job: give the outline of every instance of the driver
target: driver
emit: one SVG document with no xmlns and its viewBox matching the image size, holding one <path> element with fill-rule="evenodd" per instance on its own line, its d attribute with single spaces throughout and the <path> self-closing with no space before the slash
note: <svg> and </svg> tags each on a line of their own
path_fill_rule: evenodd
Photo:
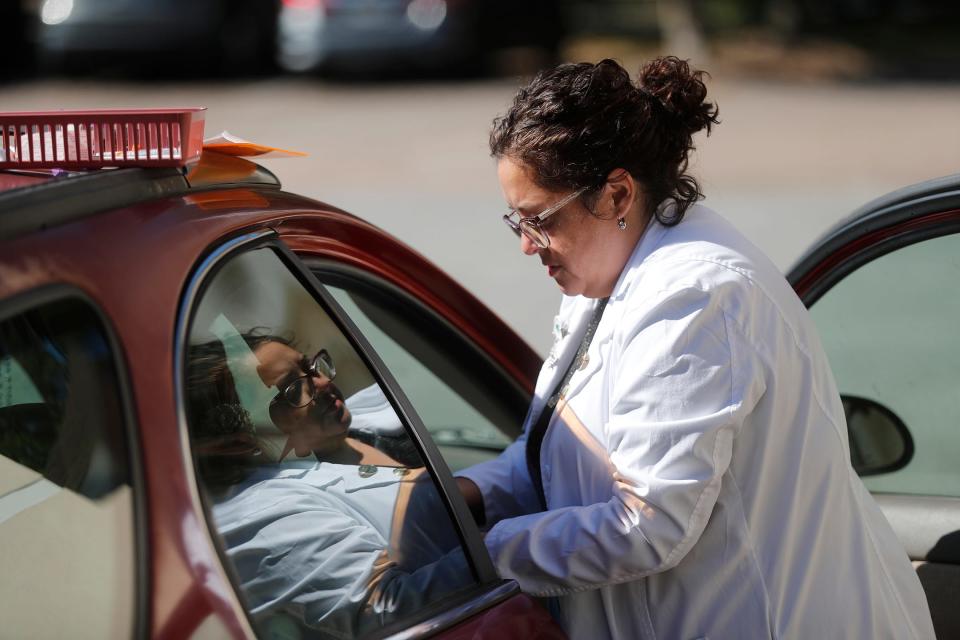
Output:
<svg viewBox="0 0 960 640">
<path fill-rule="evenodd" d="M 405 468 L 381 451 L 348 436 L 352 415 L 340 389 L 332 382 L 336 375 L 335 363 L 324 349 L 308 357 L 280 337 L 244 335 L 249 354 L 230 363 L 220 341 L 194 347 L 188 366 L 189 394 L 188 417 L 201 478 L 213 501 L 213 517 L 254 618 L 266 631 L 287 629 L 291 622 L 302 629 L 349 636 L 366 633 L 472 582 L 472 575 L 450 526 L 445 532 L 427 512 L 441 507 L 429 477 L 420 469 Z M 286 438 L 280 463 L 262 461 L 264 447 L 249 416 L 264 411 Z M 244 407 L 236 390 L 244 386 L 270 390 L 255 396 L 267 407 Z M 305 459 L 312 452 L 319 461 Z"/>
</svg>

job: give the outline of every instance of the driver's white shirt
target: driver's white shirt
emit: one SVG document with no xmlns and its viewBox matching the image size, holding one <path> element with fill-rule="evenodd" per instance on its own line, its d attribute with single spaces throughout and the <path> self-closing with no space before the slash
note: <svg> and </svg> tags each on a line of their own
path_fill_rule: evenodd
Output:
<svg viewBox="0 0 960 640">
<path fill-rule="evenodd" d="M 288 616 L 325 637 L 352 638 L 371 632 L 399 617 L 409 616 L 442 596 L 472 583 L 473 577 L 459 545 L 450 548 L 452 528 L 435 518 L 419 523 L 441 509 L 433 485 L 422 469 L 345 465 L 311 461 L 292 461 L 263 465 L 212 507 L 214 519 L 253 618 L 268 625 L 274 615 Z M 412 494 L 415 485 L 419 485 L 421 493 Z"/>
<path fill-rule="evenodd" d="M 548 510 L 540 513 L 525 464 L 525 435 L 495 460 L 461 472 L 480 486 L 491 528 L 484 539 L 498 570 L 533 595 L 556 596 L 562 625 L 574 639 L 697 638 L 932 638 L 934 633 L 922 587 L 900 543 L 851 467 L 844 414 L 827 360 L 808 314 L 777 268 L 720 216 L 696 205 L 675 228 L 652 222 L 621 275 L 589 350 L 589 361 L 570 381 L 567 412 L 554 416 L 542 446 L 541 466 Z M 565 296 L 557 322 L 557 345 L 541 371 L 524 434 L 577 350 L 594 301 Z"/>
</svg>

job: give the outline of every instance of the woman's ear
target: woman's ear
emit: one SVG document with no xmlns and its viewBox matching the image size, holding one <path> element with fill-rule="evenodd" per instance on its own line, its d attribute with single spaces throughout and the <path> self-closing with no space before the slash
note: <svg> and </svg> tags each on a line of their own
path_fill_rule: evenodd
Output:
<svg viewBox="0 0 960 640">
<path fill-rule="evenodd" d="M 613 170 L 608 174 L 605 189 L 601 197 L 601 204 L 609 216 L 616 219 L 625 217 L 634 205 L 639 193 L 639 185 L 630 173 L 624 169 L 618 168 Z"/>
</svg>

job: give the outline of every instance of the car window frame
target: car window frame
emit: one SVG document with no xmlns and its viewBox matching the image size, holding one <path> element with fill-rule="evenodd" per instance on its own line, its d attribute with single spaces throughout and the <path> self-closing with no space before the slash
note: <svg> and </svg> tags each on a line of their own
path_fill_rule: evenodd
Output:
<svg viewBox="0 0 960 640">
<path fill-rule="evenodd" d="M 849 275 L 866 264 L 898 249 L 927 240 L 960 232 L 960 191 L 928 197 L 918 194 L 919 199 L 899 202 L 871 211 L 868 206 L 816 241 L 787 272 L 787 279 L 807 308 L 812 307 L 824 294 Z"/>
<path fill-rule="evenodd" d="M 517 417 L 512 429 L 500 431 L 512 442 L 521 435 L 523 423 L 533 395 L 513 376 L 451 322 L 445 318 L 436 310 L 390 281 L 357 267 L 340 264 L 327 258 L 309 257 L 301 259 L 314 275 L 320 279 L 327 277 L 335 280 L 329 284 L 350 291 L 342 283 L 353 285 L 381 301 L 401 300 L 403 304 L 398 307 L 397 314 L 405 320 L 410 319 L 411 331 L 422 333 L 440 333 L 444 351 L 451 345 L 455 351 L 453 358 L 469 357 L 472 363 L 480 363 L 482 369 L 472 376 L 482 380 L 489 374 L 506 383 L 505 387 L 511 397 L 502 404 L 508 406 L 508 412 L 515 412 Z M 417 328 L 418 323 L 428 323 L 430 327 L 420 332 Z M 488 384 L 489 391 L 493 392 L 497 384 Z"/>
<path fill-rule="evenodd" d="M 125 352 L 110 318 L 94 298 L 75 286 L 63 283 L 53 283 L 20 292 L 0 301 L 0 323 L 19 315 L 55 303 L 73 300 L 82 303 L 91 311 L 98 322 L 110 350 L 110 359 L 115 372 L 124 432 L 126 439 L 127 461 L 131 486 L 133 525 L 132 539 L 134 546 L 133 560 L 134 570 L 133 584 L 135 591 L 133 598 L 134 608 L 132 630 L 133 637 L 143 638 L 148 636 L 150 589 L 152 581 L 148 502 L 141 438 L 135 409 L 136 405 Z"/>
<path fill-rule="evenodd" d="M 499 577 L 483 542 L 482 537 L 447 465 L 418 415 L 379 356 L 356 326 L 305 264 L 281 239 L 274 229 L 267 227 L 222 238 L 197 261 L 186 282 L 178 310 L 174 349 L 176 406 L 181 447 L 196 517 L 203 521 L 211 554 L 219 560 L 217 569 L 225 583 L 230 585 L 233 596 L 231 603 L 235 613 L 244 623 L 248 634 L 255 636 L 255 627 L 237 578 L 221 545 L 217 544 L 210 503 L 201 493 L 187 424 L 185 384 L 190 329 L 204 295 L 219 270 L 240 254 L 259 249 L 271 249 L 321 307 L 368 368 L 401 420 L 410 427 L 410 434 L 422 456 L 425 465 L 436 481 L 436 486 L 476 579 L 476 585 L 454 593 L 424 607 L 420 612 L 386 626 L 374 633 L 374 637 L 406 637 L 414 629 L 419 633 L 432 633 L 451 626 L 520 592 L 514 581 L 505 581 Z"/>
<path fill-rule="evenodd" d="M 471 565 L 480 584 L 490 583 L 499 579 L 479 531 L 450 471 L 432 438 L 399 384 L 367 339 L 322 284 L 285 243 L 277 239 L 271 244 L 278 249 L 287 264 L 305 287 L 312 293 L 358 353 L 377 381 L 384 388 L 385 394 L 401 420 L 410 427 L 414 440 L 422 455 L 425 465 L 436 480 L 442 497 L 455 526 Z"/>
</svg>

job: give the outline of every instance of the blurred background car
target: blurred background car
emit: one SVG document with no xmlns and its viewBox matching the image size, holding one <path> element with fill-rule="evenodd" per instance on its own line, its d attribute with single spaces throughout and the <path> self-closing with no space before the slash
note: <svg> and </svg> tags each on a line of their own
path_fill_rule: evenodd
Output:
<svg viewBox="0 0 960 640">
<path fill-rule="evenodd" d="M 293 72 L 321 70 L 356 71 L 476 71 L 490 66 L 492 55 L 520 50 L 540 61 L 555 60 L 566 34 L 560 3 L 556 0 L 489 1 L 463 0 L 23 0 L 10 5 L 22 19 L 28 48 L 33 48 L 42 72 L 65 73 L 143 68 L 156 72 L 188 69 L 200 74 L 248 75 L 278 68 Z"/>
<path fill-rule="evenodd" d="M 486 56 L 510 49 L 523 48 L 548 59 L 555 59 L 565 34 L 560 4 L 555 0 L 282 0 L 278 22 L 278 61 L 281 68 L 297 72 L 321 69 L 364 71 L 377 70 L 476 70 L 490 60 Z"/>
<path fill-rule="evenodd" d="M 41 71 L 58 72 L 146 67 L 154 72 L 171 71 L 182 72 L 183 67 L 201 72 L 244 74 L 268 70 L 272 64 L 276 30 L 277 0 L 30 0 L 25 3 L 28 38 L 33 43 Z"/>
<path fill-rule="evenodd" d="M 33 72 L 33 48 L 26 35 L 27 13 L 24 4 L 19 1 L 0 2 L 0 25 L 3 25 L 3 38 L 0 38 L 0 79 L 25 77 Z"/>
<path fill-rule="evenodd" d="M 72 76 L 75 71 L 141 74 L 144 70 L 182 77 L 187 72 L 209 77 L 269 72 L 335 71 L 340 78 L 364 72 L 401 71 L 405 78 L 420 75 L 475 76 L 478 70 L 500 74 L 531 73 L 555 60 L 612 57 L 627 60 L 662 48 L 717 72 L 732 71 L 766 78 L 861 79 L 881 77 L 955 78 L 960 47 L 953 35 L 960 20 L 960 5 L 934 0 L 900 3 L 861 0 L 712 0 L 410 0 L 6 0 L 0 14 L 9 34 L 1 44 L 3 79 L 28 75 L 32 56 L 40 59 L 40 71 Z"/>
</svg>

